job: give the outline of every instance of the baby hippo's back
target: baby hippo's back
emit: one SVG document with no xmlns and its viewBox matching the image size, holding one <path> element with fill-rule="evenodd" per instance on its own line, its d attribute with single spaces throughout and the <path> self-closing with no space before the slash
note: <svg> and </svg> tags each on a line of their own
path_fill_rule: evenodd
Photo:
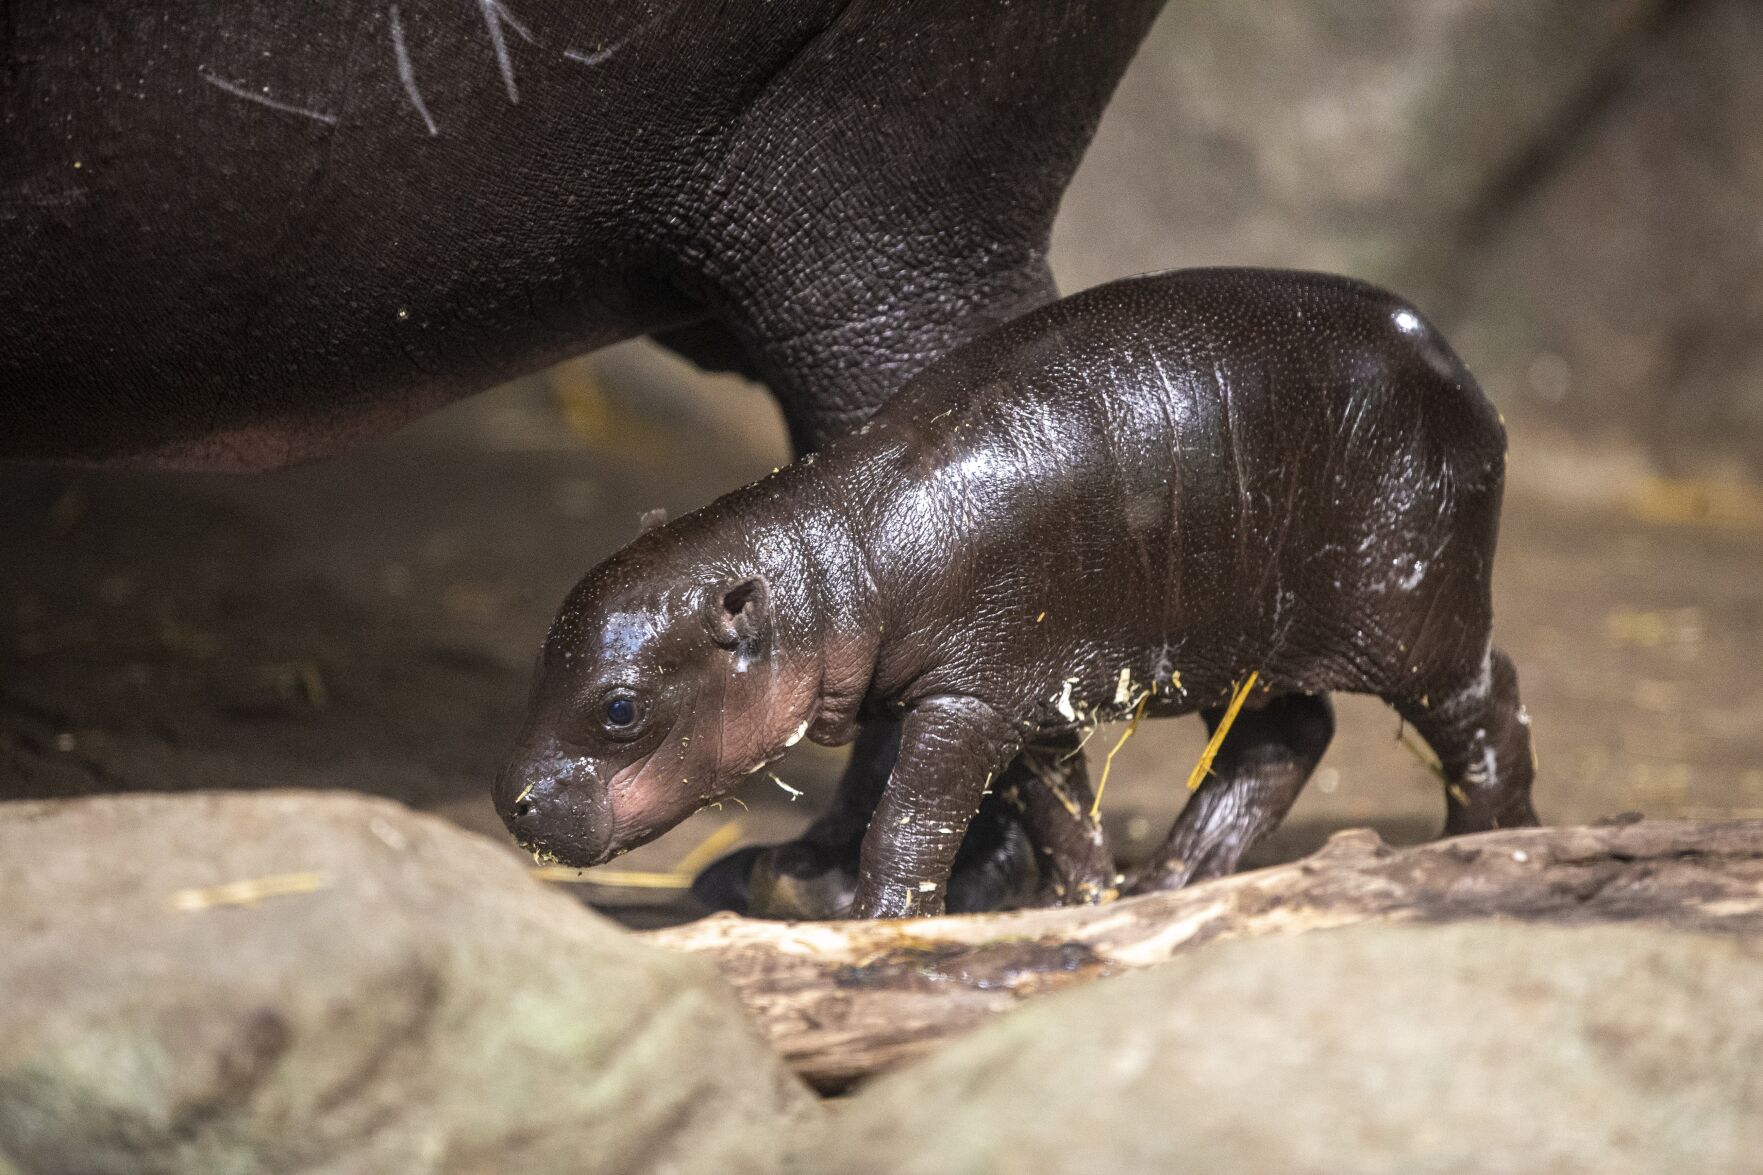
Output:
<svg viewBox="0 0 1763 1175">
<path fill-rule="evenodd" d="M 1389 293 L 1351 279 L 1285 271 L 1215 269 L 1172 272 L 1120 281 L 1074 296 L 1012 322 L 929 368 L 894 399 L 858 445 L 890 467 L 877 482 L 907 487 L 876 516 L 870 542 L 909 577 L 894 590 L 961 619 L 925 626 L 939 642 L 960 629 L 961 672 L 971 678 L 987 660 L 1009 667 L 1008 692 L 1078 676 L 1077 692 L 1106 697 L 1121 670 L 1204 704 L 1251 668 L 1274 688 L 1383 690 L 1407 662 L 1474 659 L 1485 650 L 1490 568 L 1503 470 L 1504 429 L 1457 357 L 1413 308 Z"/>
</svg>

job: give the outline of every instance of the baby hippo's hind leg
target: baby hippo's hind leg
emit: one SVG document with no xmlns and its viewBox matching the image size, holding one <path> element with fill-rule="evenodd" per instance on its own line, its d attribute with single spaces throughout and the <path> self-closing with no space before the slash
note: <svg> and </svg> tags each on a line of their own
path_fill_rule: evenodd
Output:
<svg viewBox="0 0 1763 1175">
<path fill-rule="evenodd" d="M 1036 901 L 1042 905 L 1096 904 L 1115 894 L 1115 867 L 1098 818 L 1093 813 L 1093 796 L 1077 734 L 1061 735 L 1026 746 L 993 789 L 1020 811 L 1040 869 L 1040 886 Z"/>
<path fill-rule="evenodd" d="M 1274 698 L 1259 710 L 1242 710 L 1223 741 L 1209 775 L 1189 799 L 1160 850 L 1140 870 L 1130 888 L 1135 892 L 1176 889 L 1193 882 L 1223 876 L 1233 872 L 1247 851 L 1282 821 L 1331 741 L 1334 727 L 1332 707 L 1325 694 L 1288 694 Z M 1211 709 L 1201 712 L 1209 733 L 1216 731 L 1224 710 Z"/>
<path fill-rule="evenodd" d="M 1411 723 L 1438 755 L 1446 782 L 1447 812 L 1444 835 L 1451 836 L 1494 829 L 1530 826 L 1539 823 L 1531 801 L 1534 768 L 1529 719 L 1519 697 L 1516 671 L 1506 654 L 1490 646 L 1487 656 L 1471 673 L 1417 698 L 1389 699 L 1405 720 Z"/>
</svg>

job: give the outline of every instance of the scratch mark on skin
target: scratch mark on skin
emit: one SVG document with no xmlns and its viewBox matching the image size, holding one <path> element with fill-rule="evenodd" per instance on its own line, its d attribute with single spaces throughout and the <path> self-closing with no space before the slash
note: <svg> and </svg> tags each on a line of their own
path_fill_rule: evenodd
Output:
<svg viewBox="0 0 1763 1175">
<path fill-rule="evenodd" d="M 519 20 L 512 16 L 500 0 L 478 0 L 510 103 L 519 104 L 519 93 L 503 28 L 504 23 L 529 44 L 538 44 L 532 34 Z"/>
<path fill-rule="evenodd" d="M 675 4 L 641 22 L 622 37 L 612 43 L 591 52 L 569 49 L 562 50 L 562 57 L 585 66 L 597 66 L 609 60 L 637 37 L 664 17 L 671 14 L 679 5 Z"/>
<path fill-rule="evenodd" d="M 1160 620 L 1163 646 L 1166 651 L 1169 645 L 1169 623 L 1171 616 L 1178 614 L 1182 599 L 1182 585 L 1180 559 L 1180 545 L 1185 536 L 1185 527 L 1182 515 L 1181 482 L 1184 472 L 1183 437 L 1177 413 L 1171 411 L 1170 404 L 1177 394 L 1176 390 L 1154 346 L 1148 353 L 1163 388 L 1163 395 L 1157 398 L 1157 404 L 1163 418 L 1173 460 L 1169 480 L 1169 523 L 1165 536 L 1166 559 L 1162 587 L 1163 596 Z"/>
<path fill-rule="evenodd" d="M 623 41 L 597 51 L 588 53 L 567 49 L 562 52 L 562 57 L 586 66 L 596 66 L 610 59 L 622 46 Z"/>
<path fill-rule="evenodd" d="M 1250 531 L 1250 496 L 1244 464 L 1239 426 L 1235 418 L 1235 405 L 1231 382 L 1221 363 L 1214 363 L 1214 382 L 1222 394 L 1223 422 L 1229 449 L 1238 502 L 1237 532 L 1238 536 L 1237 570 L 1239 577 L 1245 576 L 1247 561 L 1247 538 Z"/>
<path fill-rule="evenodd" d="M 274 99 L 264 93 L 251 90 L 216 75 L 205 68 L 199 68 L 198 73 L 202 80 L 224 92 L 271 109 L 308 118 L 326 125 L 335 126 L 339 120 L 336 115 L 308 109 Z"/>
<path fill-rule="evenodd" d="M 389 7 L 390 32 L 399 76 L 410 102 L 423 121 L 430 137 L 438 135 L 438 128 L 429 111 L 416 83 L 413 66 L 405 42 L 398 5 L 394 4 Z"/>
</svg>

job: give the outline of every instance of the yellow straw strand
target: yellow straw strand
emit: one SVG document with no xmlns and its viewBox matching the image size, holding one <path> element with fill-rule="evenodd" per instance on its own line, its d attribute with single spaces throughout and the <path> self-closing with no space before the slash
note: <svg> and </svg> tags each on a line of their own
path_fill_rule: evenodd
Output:
<svg viewBox="0 0 1763 1175">
<path fill-rule="evenodd" d="M 718 857 L 740 839 L 743 833 L 742 820 L 735 819 L 724 823 L 711 832 L 681 858 L 670 872 L 693 878 L 700 869 Z"/>
<path fill-rule="evenodd" d="M 1106 785 L 1114 758 L 1132 735 L 1136 732 L 1151 694 L 1148 690 L 1141 697 L 1135 709 L 1132 719 L 1119 739 L 1106 755 L 1103 770 L 1095 792 L 1089 814 L 1091 820 L 1097 819 L 1102 795 Z"/>
<path fill-rule="evenodd" d="M 698 871 L 740 839 L 743 833 L 742 822 L 737 819 L 723 823 L 701 840 L 670 871 L 646 871 L 595 869 L 589 870 L 557 865 L 537 866 L 529 872 L 538 880 L 563 883 L 596 885 L 614 888 L 677 890 L 689 889 Z"/>
<path fill-rule="evenodd" d="M 627 871 L 598 869 L 594 870 L 581 870 L 563 866 L 543 866 L 532 869 L 531 875 L 539 880 L 562 883 L 595 885 L 614 888 L 685 890 L 692 884 L 692 876 L 669 872 Z"/>
<path fill-rule="evenodd" d="M 170 896 L 169 903 L 174 910 L 189 912 L 224 906 L 251 906 L 266 898 L 315 892 L 329 885 L 324 875 L 314 872 L 299 872 L 259 877 L 208 887 L 179 890 Z"/>
<path fill-rule="evenodd" d="M 1414 756 L 1416 760 L 1432 774 L 1443 782 L 1449 782 L 1441 765 L 1436 759 L 1407 735 L 1406 731 L 1400 731 L 1398 735 L 1398 741 Z"/>
<path fill-rule="evenodd" d="M 1251 672 L 1241 686 L 1235 691 L 1224 715 L 1208 742 L 1187 781 L 1187 789 L 1191 792 L 1197 790 L 1211 770 L 1213 762 L 1221 746 L 1258 678 L 1259 670 Z"/>
<path fill-rule="evenodd" d="M 1091 725 L 1086 731 L 1078 745 L 1060 757 L 1058 762 L 1063 763 L 1081 754 L 1099 727 Z"/>
</svg>

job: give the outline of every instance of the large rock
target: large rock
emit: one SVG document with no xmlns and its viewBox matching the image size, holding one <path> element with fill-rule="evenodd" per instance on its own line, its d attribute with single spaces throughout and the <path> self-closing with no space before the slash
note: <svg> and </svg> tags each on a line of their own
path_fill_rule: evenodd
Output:
<svg viewBox="0 0 1763 1175">
<path fill-rule="evenodd" d="M 825 1170 L 848 1175 L 1074 1175 L 1093 1172 L 1484 1173 L 1757 1172 L 1763 1162 L 1763 942 L 1632 928 L 1550 928 L 1492 922 L 1443 927 L 1378 926 L 1225 944 L 1144 972 L 1046 999 L 872 1085 L 850 1102 L 823 1152 Z"/>
<path fill-rule="evenodd" d="M 704 963 L 645 946 L 574 902 L 531 881 L 518 858 L 493 843 L 383 801 L 341 794 L 273 792 L 120 797 L 0 805 L 0 1173 L 178 1172 L 770 1172 L 796 1120 L 816 1111 L 804 1090 L 747 1028 L 737 1003 Z"/>
</svg>

